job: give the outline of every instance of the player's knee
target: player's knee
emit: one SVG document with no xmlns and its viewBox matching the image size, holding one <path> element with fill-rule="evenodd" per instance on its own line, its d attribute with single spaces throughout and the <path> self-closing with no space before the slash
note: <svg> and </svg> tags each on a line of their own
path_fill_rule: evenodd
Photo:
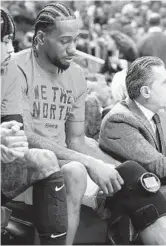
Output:
<svg viewBox="0 0 166 246">
<path fill-rule="evenodd" d="M 45 162 L 49 168 L 55 171 L 59 171 L 60 169 L 56 155 L 51 151 L 47 150 L 44 150 L 43 154 L 44 156 Z"/>
<path fill-rule="evenodd" d="M 115 217 L 119 215 L 119 213 L 127 213 L 130 217 L 134 226 L 134 227 L 138 232 L 143 230 L 152 224 L 159 218 L 166 214 L 166 201 L 160 191 L 158 190 L 160 186 L 160 182 L 158 178 L 153 174 L 148 172 L 141 166 L 137 163 L 133 161 L 128 161 L 117 167 L 117 170 L 120 174 L 124 181 L 124 185 L 123 185 L 121 190 L 114 195 L 112 201 L 107 200 L 107 205 L 114 210 L 114 215 Z"/>
<path fill-rule="evenodd" d="M 86 180 L 87 176 L 87 172 L 86 169 L 83 164 L 82 164 L 79 162 L 73 161 L 65 165 L 61 168 L 61 170 L 66 178 L 72 180 L 72 178 L 74 182 L 78 182 L 79 180 L 79 182 L 83 180 L 83 181 Z M 82 180 L 79 179 L 82 177 Z"/>
<path fill-rule="evenodd" d="M 119 193 L 122 197 L 122 201 L 126 210 L 129 214 L 135 227 L 139 232 L 153 223 L 159 218 L 166 214 L 166 201 L 164 197 L 159 190 L 160 186 L 160 182 L 158 178 L 153 174 L 148 172 L 141 166 L 137 162 L 128 161 L 117 168 L 125 183 L 122 189 Z"/>
<path fill-rule="evenodd" d="M 31 150 L 30 148 L 25 157 L 25 161 L 27 162 L 28 166 L 33 168 L 34 169 L 39 170 L 44 173 L 44 171 L 47 175 L 47 172 L 51 173 L 56 172 L 60 170 L 57 158 L 55 154 L 52 151 L 44 149 L 40 149 L 32 148 Z"/>
<path fill-rule="evenodd" d="M 42 149 L 40 155 L 40 161 L 39 166 L 41 166 L 40 170 L 44 176 L 45 177 L 47 177 L 56 172 L 60 171 L 60 169 L 56 155 L 51 151 L 49 150 Z"/>
<path fill-rule="evenodd" d="M 163 217 L 158 218 L 155 222 L 146 228 L 142 231 L 141 230 L 140 234 L 143 244 L 148 245 L 146 244 L 153 245 L 166 245 L 166 216 L 161 216 Z"/>
<path fill-rule="evenodd" d="M 87 182 L 87 173 L 86 169 L 82 163 L 74 161 L 64 165 L 61 169 L 62 173 L 63 173 L 66 185 L 66 188 L 67 192 L 76 193 L 75 191 L 77 188 L 77 195 L 78 193 L 81 197 L 84 193 L 86 188 Z"/>
</svg>

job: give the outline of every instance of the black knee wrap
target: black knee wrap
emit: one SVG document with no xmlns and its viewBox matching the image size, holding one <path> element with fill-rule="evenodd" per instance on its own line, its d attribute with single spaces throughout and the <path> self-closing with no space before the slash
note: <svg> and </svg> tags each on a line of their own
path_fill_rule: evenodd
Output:
<svg viewBox="0 0 166 246">
<path fill-rule="evenodd" d="M 132 221 L 133 225 L 137 231 L 141 231 L 154 222 L 160 217 L 166 214 L 166 201 L 165 199 L 159 190 L 157 192 L 157 183 L 160 183 L 157 177 L 153 174 L 149 173 L 141 166 L 137 163 L 133 161 L 127 161 L 116 168 L 125 182 L 121 190 L 112 197 L 114 198 L 108 198 L 106 202 L 106 207 L 109 207 L 112 211 L 114 219 L 118 218 L 122 214 L 128 214 Z M 146 182 L 146 177 L 150 177 L 150 179 L 147 179 L 147 183 L 143 181 L 144 177 Z M 149 186 L 149 181 L 151 181 L 152 187 Z M 156 184 L 156 189 L 153 189 Z"/>
<path fill-rule="evenodd" d="M 9 199 L 4 195 L 2 191 L 1 192 L 1 204 L 2 206 L 6 204 L 10 199 Z"/>
<path fill-rule="evenodd" d="M 58 244 L 65 244 L 66 233 L 67 229 L 67 211 L 66 194 L 66 190 L 64 185 L 64 181 L 61 172 L 56 172 L 46 179 L 36 183 L 34 186 L 33 193 L 34 215 L 35 224 L 40 236 L 41 243 L 46 245 L 51 244 L 57 245 Z"/>
</svg>

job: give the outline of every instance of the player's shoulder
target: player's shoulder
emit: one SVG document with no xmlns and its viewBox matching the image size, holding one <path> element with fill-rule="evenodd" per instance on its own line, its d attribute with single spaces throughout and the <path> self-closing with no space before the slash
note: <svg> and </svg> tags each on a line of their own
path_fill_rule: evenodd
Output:
<svg viewBox="0 0 166 246">
<path fill-rule="evenodd" d="M 8 75 L 8 72 L 9 70 L 11 75 L 13 71 L 14 72 L 16 69 L 17 71 L 17 65 L 15 59 L 12 58 L 9 63 L 6 71 L 7 71 L 5 74 L 5 76 Z"/>
<path fill-rule="evenodd" d="M 6 70 L 2 76 L 1 74 L 1 90 L 2 94 L 7 93 L 14 89 L 14 91 L 15 89 L 16 91 L 19 86 L 19 82 L 17 81 L 18 69 L 18 68 L 15 61 L 11 60 L 10 61 Z"/>
<path fill-rule="evenodd" d="M 74 62 L 72 62 L 69 68 L 69 70 L 68 70 L 74 81 L 76 80 L 78 84 L 79 80 L 81 83 L 81 80 L 83 84 L 86 83 L 84 72 L 82 67 L 76 63 Z"/>
<path fill-rule="evenodd" d="M 31 48 L 27 49 L 26 49 L 18 52 L 13 55 L 13 59 L 17 65 L 20 65 L 27 64 L 27 62 L 29 62 L 31 60 L 32 52 Z"/>
<path fill-rule="evenodd" d="M 6 70 L 3 75 L 4 76 L 1 76 L 2 81 L 6 81 L 3 83 L 6 83 L 8 85 L 14 83 L 14 82 L 16 79 L 18 71 L 18 67 L 15 60 L 13 59 L 11 59 L 8 65 Z"/>
<path fill-rule="evenodd" d="M 82 76 L 83 72 L 83 68 L 75 62 L 72 62 L 69 68 L 71 73 L 74 75 L 79 74 L 81 74 Z"/>
</svg>

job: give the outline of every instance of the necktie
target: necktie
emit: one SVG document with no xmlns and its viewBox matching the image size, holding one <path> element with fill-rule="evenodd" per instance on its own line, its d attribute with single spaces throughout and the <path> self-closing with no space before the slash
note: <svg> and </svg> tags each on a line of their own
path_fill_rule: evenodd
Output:
<svg viewBox="0 0 166 246">
<path fill-rule="evenodd" d="M 152 119 L 153 119 L 154 122 L 156 126 L 156 137 L 159 148 L 159 151 L 164 155 L 165 155 L 164 151 L 165 153 L 164 142 L 163 133 L 161 125 L 160 119 L 158 115 L 159 114 L 155 114 Z"/>
</svg>

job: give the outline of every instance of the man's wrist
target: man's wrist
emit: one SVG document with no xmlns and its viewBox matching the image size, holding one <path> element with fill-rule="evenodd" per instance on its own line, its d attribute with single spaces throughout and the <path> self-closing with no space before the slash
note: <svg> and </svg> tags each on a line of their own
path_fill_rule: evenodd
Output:
<svg viewBox="0 0 166 246">
<path fill-rule="evenodd" d="M 77 152 L 78 158 L 77 156 L 77 161 L 83 164 L 87 169 L 90 168 L 91 164 L 95 165 L 94 164 L 95 158 L 92 157 L 81 153 Z M 75 156 L 76 158 L 76 155 Z"/>
<path fill-rule="evenodd" d="M 95 157 L 88 156 L 87 159 L 87 166 L 86 164 L 87 169 L 94 166 L 102 165 L 106 164 L 101 160 L 93 158 Z"/>
</svg>

